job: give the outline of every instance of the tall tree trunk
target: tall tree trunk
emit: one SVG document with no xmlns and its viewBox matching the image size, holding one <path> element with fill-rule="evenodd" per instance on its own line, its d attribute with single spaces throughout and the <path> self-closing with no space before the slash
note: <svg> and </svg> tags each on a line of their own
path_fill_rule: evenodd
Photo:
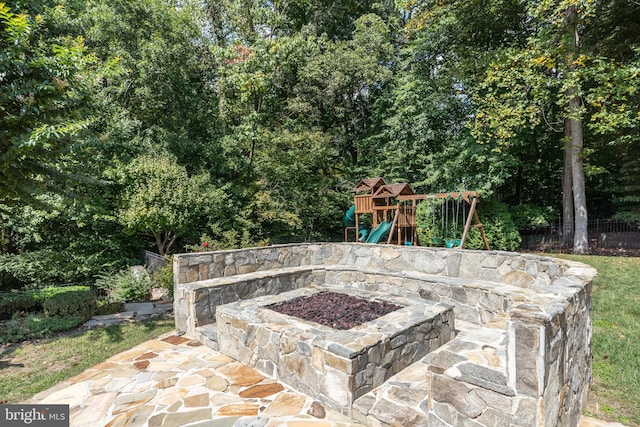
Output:
<svg viewBox="0 0 640 427">
<path fill-rule="evenodd" d="M 565 137 L 563 153 L 564 157 L 564 165 L 562 177 L 562 209 L 563 213 L 562 220 L 562 233 L 560 245 L 564 248 L 571 246 L 573 242 L 574 228 L 574 210 L 572 184 L 573 180 L 571 162 L 571 124 L 568 118 L 564 120 L 564 137 Z"/>
<path fill-rule="evenodd" d="M 575 81 L 567 90 L 569 104 L 568 119 L 570 123 L 570 156 L 574 212 L 574 239 L 573 254 L 587 254 L 589 250 L 587 213 L 585 187 L 585 180 L 583 164 L 584 143 L 583 139 L 582 104 L 580 95 L 578 78 L 574 76 Z M 573 71 L 576 66 L 575 59 L 579 52 L 578 15 L 576 5 L 570 5 L 567 9 L 565 17 L 566 21 L 566 32 L 567 66 L 569 71 Z"/>
<path fill-rule="evenodd" d="M 574 231 L 574 243 L 573 254 L 586 254 L 589 252 L 588 231 L 588 223 L 586 203 L 585 182 L 583 163 L 583 124 L 581 119 L 570 117 L 571 127 L 571 145 L 570 149 L 571 157 L 571 170 L 573 189 L 574 219 L 575 226 Z M 573 115 L 579 112 L 581 105 L 581 100 L 575 87 L 568 90 L 571 94 L 570 103 L 570 107 Z"/>
</svg>

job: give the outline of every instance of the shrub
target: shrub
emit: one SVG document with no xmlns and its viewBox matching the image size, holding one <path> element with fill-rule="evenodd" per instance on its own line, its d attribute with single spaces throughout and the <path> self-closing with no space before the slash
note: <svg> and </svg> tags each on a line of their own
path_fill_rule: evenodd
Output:
<svg viewBox="0 0 640 427">
<path fill-rule="evenodd" d="M 26 250 L 17 254 L 0 254 L 0 276 L 6 276 L 10 282 L 15 282 L 14 286 L 21 286 L 37 287 L 54 285 L 64 283 L 75 283 L 93 280 L 101 270 L 120 268 L 134 258 L 127 256 L 130 251 L 126 247 L 115 251 L 113 247 L 103 248 L 94 248 L 90 246 L 79 245 L 75 242 L 70 242 L 68 247 L 61 247 Z M 102 239 L 82 239 L 85 241 Z"/>
<path fill-rule="evenodd" d="M 152 281 L 154 286 L 163 288 L 168 290 L 170 298 L 174 297 L 173 296 L 174 285 L 173 274 L 173 267 L 171 261 L 172 260 L 168 260 L 168 264 L 165 266 L 159 269 L 153 274 Z"/>
<path fill-rule="evenodd" d="M 11 292 L 0 296 L 0 320 L 11 319 L 14 314 L 18 312 L 27 312 L 36 311 L 41 308 L 40 304 L 31 292 L 21 291 L 16 292 Z"/>
<path fill-rule="evenodd" d="M 72 285 L 74 286 L 69 286 L 47 287 L 43 288 L 35 289 L 28 291 L 38 303 L 42 304 L 48 299 L 57 294 L 62 293 L 74 291 L 89 291 L 91 287 L 83 285 Z"/>
<path fill-rule="evenodd" d="M 44 301 L 43 306 L 45 314 L 49 317 L 76 317 L 82 319 L 81 321 L 87 320 L 92 316 L 96 309 L 97 299 L 95 293 L 89 290 L 74 290 L 55 294 Z"/>
<path fill-rule="evenodd" d="M 492 250 L 498 250 L 513 251 L 517 249 L 521 242 L 521 237 L 511 217 L 509 209 L 506 204 L 493 200 L 489 200 L 479 205 L 478 209 L 480 220 L 483 225 L 483 229 Z M 465 248 L 470 249 L 484 249 L 484 244 L 478 229 L 471 229 L 468 236 Z"/>
<path fill-rule="evenodd" d="M 549 207 L 541 207 L 529 204 L 522 204 L 513 207 L 509 210 L 513 221 L 518 230 L 538 229 L 540 228 L 549 227 L 557 217 L 553 209 Z"/>
<path fill-rule="evenodd" d="M 128 302 L 143 301 L 148 299 L 153 286 L 147 274 L 143 274 L 127 269 L 114 274 L 106 275 L 101 276 L 96 282 L 95 287 L 106 296 L 107 300 L 111 301 Z"/>
<path fill-rule="evenodd" d="M 82 324 L 85 319 L 78 317 L 71 316 L 65 317 L 48 317 L 40 313 L 36 314 L 32 314 L 16 313 L 11 320 L 0 323 L 0 344 L 16 343 L 25 340 L 45 337 L 55 333 L 73 329 Z"/>
</svg>

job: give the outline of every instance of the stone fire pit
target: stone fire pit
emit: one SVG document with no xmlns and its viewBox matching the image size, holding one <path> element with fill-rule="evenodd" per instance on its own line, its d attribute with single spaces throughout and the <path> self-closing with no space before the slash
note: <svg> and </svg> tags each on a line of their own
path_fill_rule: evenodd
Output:
<svg viewBox="0 0 640 427">
<path fill-rule="evenodd" d="M 311 286 L 275 295 L 270 295 L 219 306 L 216 315 L 219 350 L 229 356 L 255 368 L 273 378 L 277 379 L 335 409 L 350 407 L 354 400 L 382 384 L 393 375 L 407 367 L 454 337 L 454 324 L 453 307 L 422 300 L 412 300 L 402 297 L 387 296 L 372 292 L 359 292 L 357 296 L 375 300 L 379 300 L 405 306 L 398 310 L 348 330 L 340 330 L 275 312 L 266 306 L 302 296 L 308 296 L 328 289 L 318 286 Z"/>
<path fill-rule="evenodd" d="M 325 243 L 274 246 L 174 256 L 174 308 L 176 327 L 212 347 L 279 380 L 362 423 L 375 426 L 398 425 L 576 425 L 586 400 L 591 373 L 591 283 L 596 271 L 583 264 L 545 257 L 495 251 L 475 251 L 350 243 Z M 321 291 L 329 291 L 400 304 L 403 308 L 351 329 L 343 331 L 275 312 L 265 306 Z"/>
</svg>

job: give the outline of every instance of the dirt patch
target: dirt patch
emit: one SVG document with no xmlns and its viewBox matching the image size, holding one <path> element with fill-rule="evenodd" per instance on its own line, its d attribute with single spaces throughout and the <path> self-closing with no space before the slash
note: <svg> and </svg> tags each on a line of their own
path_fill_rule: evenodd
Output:
<svg viewBox="0 0 640 427">
<path fill-rule="evenodd" d="M 265 307 L 280 313 L 315 322 L 335 329 L 346 330 L 378 318 L 404 307 L 386 302 L 373 301 L 336 292 L 321 292 L 309 296 L 299 297 L 280 303 L 270 305 Z"/>
<path fill-rule="evenodd" d="M 634 408 L 629 406 L 627 402 L 611 392 L 599 377 L 593 377 L 590 386 L 587 405 L 583 413 L 588 416 L 613 423 L 623 423 L 630 426 L 639 424 L 633 422 Z"/>
</svg>

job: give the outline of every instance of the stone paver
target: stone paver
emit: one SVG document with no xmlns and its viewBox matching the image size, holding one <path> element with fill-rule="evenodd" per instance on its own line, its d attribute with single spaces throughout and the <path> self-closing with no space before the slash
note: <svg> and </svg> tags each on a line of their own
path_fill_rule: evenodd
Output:
<svg viewBox="0 0 640 427">
<path fill-rule="evenodd" d="M 179 337 L 172 332 L 123 352 L 96 366 L 35 396 L 24 403 L 45 404 L 61 403 L 70 405 L 71 427 L 144 426 L 291 427 L 340 427 L 363 426 L 348 418 L 327 408 L 320 403 L 262 375 L 250 368 L 213 350 L 186 336 Z M 396 403 L 405 399 L 410 406 L 412 399 L 408 392 L 420 392 L 419 387 L 414 390 L 399 390 L 405 392 L 389 406 L 380 405 L 379 410 L 384 412 L 388 422 L 393 423 L 394 414 L 400 414 L 406 420 L 408 409 Z M 416 385 L 423 381 L 425 373 L 421 365 L 414 365 L 400 374 L 398 378 Z M 621 427 L 619 423 L 611 424 L 583 416 L 579 427 Z M 142 360 L 154 360 L 167 365 L 168 371 L 152 372 L 137 363 Z M 185 356 L 192 362 L 179 364 L 174 361 Z M 125 372 L 129 374 L 128 378 L 119 377 Z"/>
<path fill-rule="evenodd" d="M 43 404 L 70 404 L 71 426 L 181 426 L 196 425 L 241 427 L 246 426 L 355 426 L 347 417 L 325 408 L 321 404 L 266 377 L 249 367 L 208 348 L 186 336 L 178 336 L 172 332 L 123 352 L 96 366 L 35 396 L 24 403 Z"/>
</svg>

